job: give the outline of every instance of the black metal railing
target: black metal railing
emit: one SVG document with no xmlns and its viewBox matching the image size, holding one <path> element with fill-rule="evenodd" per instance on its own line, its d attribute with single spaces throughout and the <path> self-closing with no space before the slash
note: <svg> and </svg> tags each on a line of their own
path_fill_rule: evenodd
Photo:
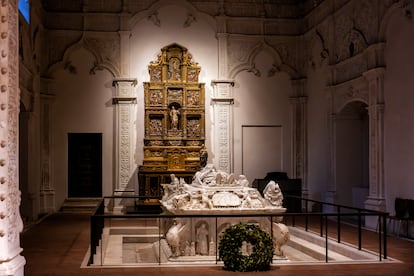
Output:
<svg viewBox="0 0 414 276">
<path fill-rule="evenodd" d="M 96 250 L 99 245 L 99 243 L 101 239 L 104 227 L 105 218 L 104 216 L 105 202 L 106 201 L 102 200 L 93 213 L 93 214 L 90 218 L 90 254 L 88 264 L 89 265 L 93 263 L 93 258 L 96 253 Z"/>
<path fill-rule="evenodd" d="M 311 223 L 315 230 L 315 221 L 319 220 L 318 228 L 319 235 L 325 238 L 325 262 L 329 261 L 329 241 L 333 240 L 339 243 L 342 241 L 342 229 L 344 221 L 350 218 L 356 218 L 357 236 L 357 245 L 358 250 L 362 250 L 363 246 L 362 241 L 363 219 L 370 217 L 376 217 L 378 220 L 378 252 L 379 260 L 387 259 L 387 230 L 386 225 L 388 213 L 352 207 L 309 199 L 297 197 L 292 197 L 290 199 L 301 200 L 303 208 L 303 212 L 290 212 L 270 214 L 268 213 L 258 213 L 245 215 L 229 214 L 212 215 L 206 214 L 176 214 L 162 213 L 158 214 L 144 213 L 119 213 L 105 212 L 106 202 L 111 202 L 116 199 L 143 199 L 142 197 L 134 196 L 112 196 L 104 198 L 99 206 L 91 217 L 90 236 L 90 250 L 89 265 L 94 264 L 94 256 L 101 239 L 106 220 L 129 219 L 156 219 L 160 230 L 161 222 L 166 219 L 183 218 L 215 218 L 216 226 L 216 238 L 218 233 L 217 220 L 227 218 L 262 218 L 267 217 L 271 223 L 271 234 L 273 230 L 273 221 L 280 221 L 281 217 L 284 223 L 293 227 L 299 227 L 299 221 L 304 222 L 302 226 L 306 232 L 310 231 Z M 312 211 L 307 210 L 310 203 L 320 205 L 322 210 Z M 331 238 L 329 234 L 330 227 L 336 227 L 336 238 Z M 322 212 L 324 206 L 332 206 L 337 211 L 331 212 Z M 159 232 L 159 241 L 164 233 Z M 217 251 L 216 251 L 216 264 L 218 260 Z M 216 249 L 218 243 L 217 238 L 215 242 Z M 99 255 L 103 258 L 103 252 Z M 159 258 L 159 264 L 161 264 L 161 258 Z M 342 210 L 350 210 L 345 212 Z"/>
<path fill-rule="evenodd" d="M 358 233 L 357 238 L 358 240 L 357 245 L 360 251 L 362 248 L 362 231 L 363 227 L 362 222 L 362 218 L 373 217 L 377 217 L 378 241 L 378 245 L 380 261 L 382 257 L 387 260 L 387 218 L 389 213 L 342 205 L 304 198 L 292 196 L 286 196 L 292 199 L 300 200 L 305 211 L 299 215 L 305 217 L 305 230 L 308 231 L 308 216 L 320 216 L 320 235 L 322 238 L 324 229 L 323 224 L 324 220 L 326 229 L 327 227 L 327 223 L 328 218 L 336 219 L 337 235 L 336 239 L 339 244 L 341 241 L 341 231 L 343 223 L 342 218 L 350 218 L 357 217 L 356 225 Z M 329 206 L 335 208 L 336 212 L 326 213 L 322 212 L 318 213 L 313 212 L 309 214 L 309 203 L 318 204 L 323 211 L 325 206 Z M 343 209 L 348 210 L 348 212 L 342 212 Z M 295 226 L 294 217 L 293 219 L 293 226 Z M 325 228 L 325 235 L 327 231 Z"/>
</svg>

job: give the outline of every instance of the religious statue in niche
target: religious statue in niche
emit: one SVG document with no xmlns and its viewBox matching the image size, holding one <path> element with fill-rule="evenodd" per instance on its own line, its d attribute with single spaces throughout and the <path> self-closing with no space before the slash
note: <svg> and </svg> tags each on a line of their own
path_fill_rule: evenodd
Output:
<svg viewBox="0 0 414 276">
<path fill-rule="evenodd" d="M 168 79 L 171 81 L 180 81 L 181 79 L 181 75 L 180 62 L 178 58 L 171 58 L 169 62 Z"/>
<path fill-rule="evenodd" d="M 209 235 L 206 223 L 202 223 L 200 227 L 196 230 L 197 245 L 196 249 L 196 253 L 200 255 L 208 255 L 209 252 L 208 247 L 209 244 L 208 239 L 208 235 Z"/>
<path fill-rule="evenodd" d="M 177 108 L 173 105 L 172 105 L 169 113 L 170 117 L 170 129 L 173 130 L 178 130 L 179 128 L 179 120 L 180 112 L 179 108 Z"/>
</svg>

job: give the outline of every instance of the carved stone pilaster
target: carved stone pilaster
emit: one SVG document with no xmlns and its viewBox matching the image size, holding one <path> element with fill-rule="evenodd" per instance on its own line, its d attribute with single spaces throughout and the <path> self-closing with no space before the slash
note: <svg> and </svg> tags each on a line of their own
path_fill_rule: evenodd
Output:
<svg viewBox="0 0 414 276">
<path fill-rule="evenodd" d="M 133 114 L 135 114 L 136 102 L 136 94 L 134 88 L 138 81 L 134 78 L 118 78 L 113 80 L 113 84 L 116 88 L 115 97 L 113 97 L 113 103 L 115 106 L 115 128 L 114 133 L 115 137 L 115 169 L 114 194 L 128 192 L 134 192 L 134 187 L 132 179 L 135 169 L 133 161 L 134 160 L 133 156 L 134 128 L 134 119 Z"/>
<path fill-rule="evenodd" d="M 41 112 L 40 127 L 41 131 L 40 135 L 41 153 L 40 151 L 41 159 L 41 165 L 40 201 L 40 213 L 51 213 L 55 211 L 55 187 L 53 186 L 52 163 L 51 150 L 50 152 L 51 144 L 51 131 L 52 119 L 51 112 L 54 99 L 54 96 L 48 95 L 41 95 Z"/>
<path fill-rule="evenodd" d="M 307 120 L 306 116 L 307 112 L 307 98 L 304 94 L 304 88 L 305 80 L 296 80 L 293 82 L 295 89 L 295 96 L 289 98 L 291 106 L 292 134 L 292 145 L 291 143 L 292 151 L 292 166 L 292 177 L 302 179 L 302 189 L 306 194 L 308 189 L 307 186 Z"/>
<path fill-rule="evenodd" d="M 21 198 L 21 192 L 19 191 L 18 174 L 19 169 L 18 154 L 18 135 L 19 97 L 18 44 L 18 20 L 17 1 L 13 0 L 1 1 L 0 14 L 2 21 L 0 25 L 0 31 L 1 35 L 0 44 L 1 59 L 0 60 L 0 275 L 24 275 L 25 258 L 19 254 L 23 251 L 20 245 L 20 233 L 23 229 L 23 223 L 20 214 L 19 209 Z"/>
<path fill-rule="evenodd" d="M 301 178 L 302 180 L 303 189 L 307 188 L 306 187 L 305 182 L 306 174 L 306 151 L 307 153 L 306 146 L 307 137 L 306 124 L 307 97 L 301 96 L 297 97 L 290 97 L 289 100 L 291 105 L 292 117 L 292 156 L 292 176 L 296 178 Z"/>
<path fill-rule="evenodd" d="M 215 140 L 214 139 L 213 151 L 215 154 L 215 158 L 214 163 L 217 169 L 230 173 L 233 171 L 233 142 L 232 144 L 233 136 L 233 104 L 234 102 L 232 88 L 234 85 L 234 81 L 230 80 L 213 80 L 211 83 L 214 89 L 213 94 L 212 101 L 215 124 L 213 129 Z"/>
<path fill-rule="evenodd" d="M 385 210 L 384 187 L 384 108 L 384 68 L 377 68 L 367 71 L 363 75 L 368 82 L 369 104 L 368 108 L 369 116 L 369 196 L 365 203 L 365 208 L 384 211 Z M 370 226 L 375 226 L 373 221 Z"/>
</svg>

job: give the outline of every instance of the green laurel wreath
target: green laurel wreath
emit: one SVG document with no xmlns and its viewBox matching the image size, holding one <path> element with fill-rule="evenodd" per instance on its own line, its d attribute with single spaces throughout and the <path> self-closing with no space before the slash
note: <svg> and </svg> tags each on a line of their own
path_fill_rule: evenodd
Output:
<svg viewBox="0 0 414 276">
<path fill-rule="evenodd" d="M 262 271 L 269 270 L 274 253 L 273 242 L 272 238 L 265 232 L 256 225 L 239 223 L 230 227 L 224 232 L 219 244 L 219 259 L 224 262 L 224 269 L 227 270 L 244 272 L 251 271 Z M 247 256 L 242 254 L 241 249 L 243 241 L 250 243 L 253 247 L 251 254 Z"/>
</svg>

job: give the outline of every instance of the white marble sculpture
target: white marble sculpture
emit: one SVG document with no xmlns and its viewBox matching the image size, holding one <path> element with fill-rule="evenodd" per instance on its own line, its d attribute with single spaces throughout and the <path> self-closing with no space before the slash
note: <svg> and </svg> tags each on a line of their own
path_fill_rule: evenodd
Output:
<svg viewBox="0 0 414 276">
<path fill-rule="evenodd" d="M 273 223 L 273 238 L 274 250 L 274 254 L 280 257 L 284 257 L 284 254 L 282 249 L 281 248 L 283 245 L 287 243 L 290 238 L 290 235 L 288 227 L 284 224 L 280 223 Z"/>
<path fill-rule="evenodd" d="M 244 175 L 234 176 L 236 175 L 216 170 L 212 164 L 208 164 L 200 171 L 196 173 L 191 184 L 187 184 L 183 179 L 178 180 L 176 176 L 171 174 L 171 183 L 163 185 L 164 194 L 160 202 L 165 209 L 174 214 L 185 213 L 209 214 L 240 213 L 242 214 L 262 212 L 277 213 L 285 212 L 286 209 L 282 207 L 283 196 L 277 184 L 271 181 L 265 189 L 265 198 L 263 198 L 257 189 L 250 187 L 248 180 Z"/>
<path fill-rule="evenodd" d="M 283 196 L 278 184 L 271 180 L 266 186 L 264 190 L 263 189 L 264 198 L 272 205 L 277 206 L 281 206 L 283 201 Z"/>
<path fill-rule="evenodd" d="M 180 223 L 173 222 L 175 223 L 171 226 L 166 234 L 166 239 L 172 251 L 173 255 L 173 256 L 177 257 L 181 255 L 180 248 L 181 234 L 180 234 L 183 230 L 185 226 Z"/>
<path fill-rule="evenodd" d="M 187 184 L 183 178 L 179 179 L 171 173 L 171 183 L 163 185 L 164 194 L 160 201 L 164 209 L 173 214 L 182 214 L 201 215 L 206 214 L 210 215 L 233 214 L 242 216 L 246 214 L 277 214 L 287 211 L 282 206 L 283 196 L 277 183 L 270 181 L 264 190 L 264 198 L 256 188 L 252 188 L 244 175 L 235 176 L 218 170 L 211 164 L 207 164 L 202 170 L 196 173 L 191 184 Z M 173 260 L 180 256 L 193 256 L 205 258 L 216 253 L 216 245 L 213 240 L 220 240 L 216 233 L 217 229 L 223 231 L 230 225 L 242 222 L 247 223 L 258 223 L 266 231 L 271 234 L 269 217 L 240 218 L 234 217 L 215 220 L 211 217 L 207 218 L 201 217 L 197 218 L 180 218 L 167 230 L 166 239 L 171 249 Z M 276 255 L 283 256 L 281 248 L 289 238 L 289 232 L 286 226 L 280 223 L 273 223 L 273 237 Z M 250 254 L 249 247 L 247 243 L 244 254 Z M 181 241 L 186 241 L 181 245 Z"/>
</svg>

